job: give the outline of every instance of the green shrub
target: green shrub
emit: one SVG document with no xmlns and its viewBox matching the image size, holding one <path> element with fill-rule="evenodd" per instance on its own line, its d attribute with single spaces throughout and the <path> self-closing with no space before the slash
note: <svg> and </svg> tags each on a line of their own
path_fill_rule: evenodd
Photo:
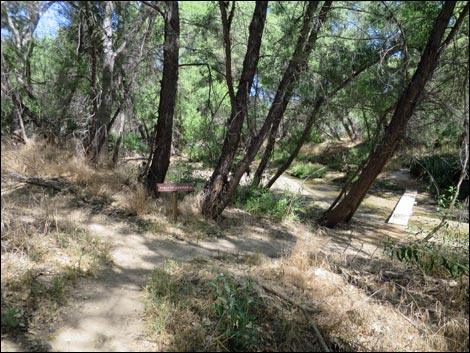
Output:
<svg viewBox="0 0 470 353">
<path fill-rule="evenodd" d="M 423 157 L 415 158 L 411 161 L 410 168 L 410 172 L 417 177 L 429 181 L 429 189 L 436 194 L 444 193 L 445 197 L 449 196 L 448 189 L 457 184 L 461 171 L 461 166 L 459 156 L 454 154 L 445 153 L 443 154 L 437 154 Z M 462 186 L 459 196 L 459 200 L 468 197 L 468 182 Z"/>
<path fill-rule="evenodd" d="M 418 240 L 407 243 L 398 243 L 389 238 L 384 241 L 384 251 L 391 259 L 395 258 L 400 261 L 417 267 L 426 274 L 442 275 L 446 277 L 459 278 L 469 274 L 469 267 L 468 256 L 469 252 L 468 239 L 468 235 L 463 237 L 456 237 L 445 230 L 449 227 L 444 227 L 440 234 L 439 241 L 432 241 Z"/>
<path fill-rule="evenodd" d="M 220 334 L 227 338 L 229 351 L 246 351 L 256 344 L 255 336 L 257 331 L 255 323 L 256 315 L 254 311 L 254 300 L 255 294 L 251 283 L 248 279 L 242 284 L 238 284 L 232 276 L 221 274 L 217 278 L 211 285 L 215 288 L 217 296 L 215 304 L 211 307 L 217 318 L 219 335 Z"/>
<path fill-rule="evenodd" d="M 326 165 L 332 169 L 344 172 L 361 164 L 369 155 L 371 148 L 371 143 L 367 141 L 350 148 L 341 145 L 332 147 L 325 150 L 322 154 L 308 158 L 308 162 L 320 163 Z"/>
<path fill-rule="evenodd" d="M 279 222 L 288 217 L 298 219 L 299 214 L 305 210 L 305 204 L 299 195 L 294 195 L 286 191 L 281 194 L 274 193 L 268 190 L 249 187 L 239 187 L 233 201 L 234 206 L 241 208 L 253 214 L 269 218 L 271 221 Z"/>
<path fill-rule="evenodd" d="M 302 162 L 295 165 L 288 170 L 288 173 L 296 177 L 301 178 L 323 178 L 327 172 L 327 167 L 323 165 L 319 164 L 307 163 L 302 163 Z"/>
<path fill-rule="evenodd" d="M 148 146 L 141 139 L 140 135 L 133 133 L 130 133 L 123 135 L 121 143 L 122 143 L 122 148 L 128 151 L 145 153 L 148 152 Z M 109 136 L 108 144 L 109 143 L 109 148 L 113 148 L 116 141 L 118 137 L 118 133 L 112 132 Z"/>
</svg>

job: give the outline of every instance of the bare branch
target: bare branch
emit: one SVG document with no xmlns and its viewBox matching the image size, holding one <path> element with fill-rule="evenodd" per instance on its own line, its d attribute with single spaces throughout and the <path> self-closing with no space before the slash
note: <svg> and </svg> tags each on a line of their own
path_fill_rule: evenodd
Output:
<svg viewBox="0 0 470 353">
<path fill-rule="evenodd" d="M 152 2 L 146 1 L 141 1 L 143 4 L 155 10 L 159 13 L 164 17 L 165 17 L 165 13 L 164 12 L 159 5 Z"/>
</svg>

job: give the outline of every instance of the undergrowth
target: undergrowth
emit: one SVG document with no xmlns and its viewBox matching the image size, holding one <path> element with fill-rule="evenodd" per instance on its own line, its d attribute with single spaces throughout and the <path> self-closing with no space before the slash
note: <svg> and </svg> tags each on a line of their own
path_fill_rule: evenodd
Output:
<svg viewBox="0 0 470 353">
<path fill-rule="evenodd" d="M 300 215 L 306 210 L 306 202 L 300 195 L 291 193 L 286 191 L 280 194 L 269 191 L 271 190 L 255 188 L 248 186 L 240 186 L 232 202 L 233 206 L 240 208 L 255 215 L 265 217 L 275 222 L 280 222 L 285 219 L 289 219 L 298 220 Z"/>
<path fill-rule="evenodd" d="M 308 324 L 304 317 L 298 315 L 297 309 L 261 293 L 261 289 L 248 277 L 234 274 L 222 269 L 220 264 L 206 258 L 199 258 L 185 264 L 170 260 L 160 269 L 154 270 L 145 289 L 147 294 L 146 309 L 146 318 L 149 337 L 158 344 L 158 349 L 168 351 L 281 351 L 317 350 L 315 336 L 310 332 Z"/>
</svg>

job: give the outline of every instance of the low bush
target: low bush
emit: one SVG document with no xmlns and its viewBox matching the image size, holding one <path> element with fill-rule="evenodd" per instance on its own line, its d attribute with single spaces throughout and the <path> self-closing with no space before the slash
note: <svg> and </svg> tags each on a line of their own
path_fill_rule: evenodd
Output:
<svg viewBox="0 0 470 353">
<path fill-rule="evenodd" d="M 429 189 L 436 194 L 444 193 L 447 196 L 449 196 L 447 192 L 449 188 L 457 184 L 462 168 L 460 161 L 459 156 L 455 154 L 446 153 L 442 154 L 437 154 L 421 157 L 413 158 L 410 164 L 410 172 L 417 177 L 429 181 Z M 469 196 L 468 181 L 462 185 L 459 195 L 459 199 L 463 199 Z"/>
<path fill-rule="evenodd" d="M 289 169 L 288 172 L 290 175 L 300 178 L 323 178 L 327 172 L 327 167 L 321 164 L 306 163 L 298 163 Z"/>
<path fill-rule="evenodd" d="M 299 315 L 298 308 L 292 307 L 272 297 L 260 287 L 252 277 L 241 276 L 226 271 L 226 265 L 203 257 L 194 259 L 188 263 L 180 263 L 169 259 L 162 267 L 154 270 L 145 288 L 146 298 L 146 317 L 149 338 L 158 345 L 160 351 L 204 351 L 208 352 L 223 351 L 313 351 L 317 346 L 316 338 L 309 328 L 309 323 L 303 315 Z"/>
<path fill-rule="evenodd" d="M 286 191 L 281 194 L 274 193 L 268 190 L 249 187 L 239 187 L 233 201 L 234 206 L 245 210 L 256 215 L 266 217 L 272 221 L 279 222 L 287 218 L 298 219 L 299 214 L 304 211 L 306 205 L 305 204 L 300 196 L 292 194 Z"/>
<path fill-rule="evenodd" d="M 428 240 L 422 239 L 404 243 L 399 243 L 390 239 L 384 240 L 384 250 L 391 259 L 395 258 L 401 262 L 417 267 L 426 274 L 441 277 L 460 278 L 469 274 L 469 261 L 468 263 L 469 249 L 468 234 L 463 234 L 458 230 L 452 228 L 447 221 L 441 227 L 437 229 L 432 240 Z M 422 229 L 419 233 L 425 233 Z"/>
</svg>

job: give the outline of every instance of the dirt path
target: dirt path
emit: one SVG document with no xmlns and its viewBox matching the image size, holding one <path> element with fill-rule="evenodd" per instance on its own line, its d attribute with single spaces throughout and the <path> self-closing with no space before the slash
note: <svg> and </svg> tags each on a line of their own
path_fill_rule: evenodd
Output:
<svg viewBox="0 0 470 353">
<path fill-rule="evenodd" d="M 240 222 L 239 227 L 244 227 L 244 233 L 237 229 L 237 224 L 231 230 L 229 235 L 209 241 L 192 242 L 175 239 L 163 234 L 142 233 L 135 227 L 126 223 L 108 219 L 102 216 L 92 216 L 87 223 L 87 227 L 90 232 L 112 244 L 111 254 L 114 262 L 112 266 L 98 277 L 83 279 L 76 285 L 62 318 L 56 324 L 57 330 L 45 332 L 49 339 L 49 343 L 52 351 L 153 351 L 162 349 L 145 339 L 144 307 L 142 290 L 151 271 L 169 258 L 183 261 L 200 256 L 215 256 L 228 253 L 233 254 L 245 252 L 259 252 L 269 256 L 277 256 L 287 247 L 294 243 L 294 238 L 282 229 L 272 229 L 254 221 L 247 215 L 243 216 L 250 218 L 248 228 Z"/>
<path fill-rule="evenodd" d="M 223 237 L 200 241 L 177 240 L 172 234 L 143 232 L 141 228 L 129 223 L 106 216 L 85 214 L 80 215 L 89 232 L 111 244 L 111 254 L 114 264 L 95 278 L 85 278 L 78 281 L 71 294 L 61 317 L 52 328 L 42 333 L 47 338 L 51 351 L 156 351 L 164 349 L 145 339 L 143 288 L 152 270 L 170 258 L 183 261 L 200 256 L 214 256 L 226 254 L 250 253 L 261 253 L 271 257 L 277 257 L 296 242 L 296 235 L 284 227 L 257 220 L 249 215 L 238 211 L 229 210 L 224 213 L 229 225 Z M 338 231 L 322 245 L 325 251 L 351 250 L 371 253 L 382 246 L 384 234 L 390 234 L 393 238 L 403 234 L 403 230 L 394 226 L 389 226 L 371 216 L 370 222 L 363 223 L 361 238 L 354 237 L 349 229 Z M 301 193 L 314 199 L 320 207 L 325 207 L 336 197 L 337 191 L 326 185 L 310 183 L 303 186 Z M 301 185 L 298 181 L 288 177 L 281 177 L 276 187 L 282 190 L 288 187 L 293 191 L 298 191 Z M 368 202 L 384 202 L 392 211 L 395 201 L 378 198 Z"/>
<path fill-rule="evenodd" d="M 394 225 L 386 222 L 403 193 L 402 191 L 376 193 L 371 190 L 366 196 L 349 225 L 340 225 L 333 231 L 325 230 L 330 237 L 320 248 L 327 253 L 339 253 L 362 254 L 366 256 L 382 252 L 385 237 L 389 237 L 395 240 L 404 240 L 412 236 L 409 226 Z M 314 205 L 323 210 L 327 209 L 339 194 L 339 187 L 328 181 L 334 179 L 335 175 L 330 175 L 322 179 L 313 179 L 305 181 L 283 174 L 274 185 L 272 190 L 280 192 L 288 190 L 311 198 Z M 378 182 L 387 182 L 404 190 L 409 188 L 421 190 L 419 191 L 410 221 L 436 225 L 440 220 L 426 216 L 435 213 L 435 203 L 430 194 L 423 191 L 423 187 L 405 168 L 397 171 L 381 173 L 378 178 Z"/>
</svg>

